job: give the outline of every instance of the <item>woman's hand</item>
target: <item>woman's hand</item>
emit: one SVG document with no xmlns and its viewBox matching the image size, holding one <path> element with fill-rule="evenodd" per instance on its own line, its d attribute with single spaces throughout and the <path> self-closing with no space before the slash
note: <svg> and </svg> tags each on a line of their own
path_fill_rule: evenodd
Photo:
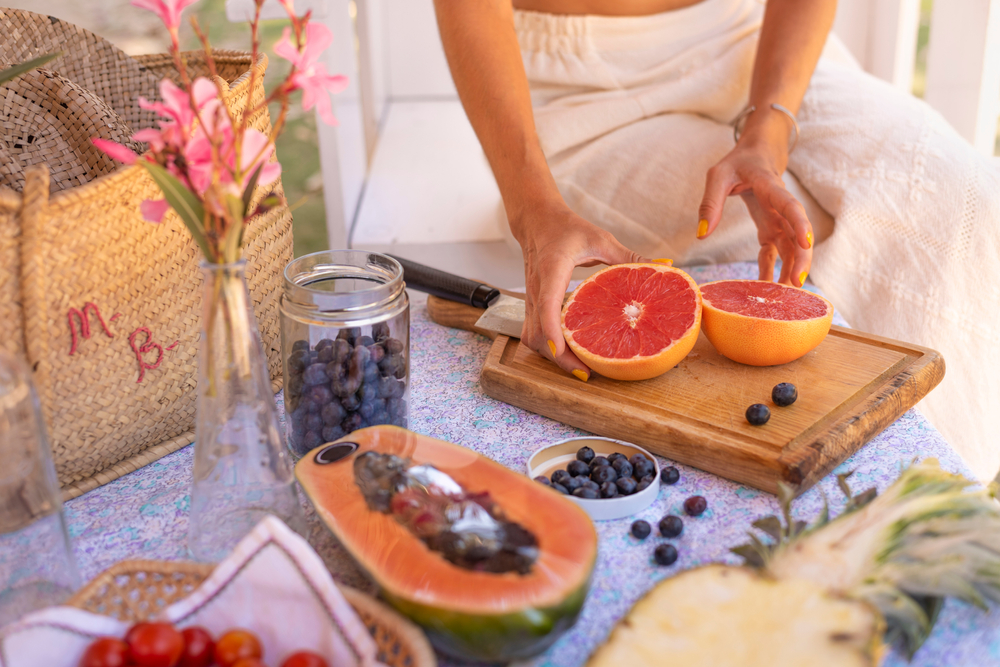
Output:
<svg viewBox="0 0 1000 667">
<path fill-rule="evenodd" d="M 779 257 L 783 260 L 779 282 L 801 287 L 808 274 L 812 259 L 813 232 L 803 207 L 786 189 L 781 177 L 787 163 L 788 120 L 782 113 L 769 108 L 758 109 L 749 116 L 744 133 L 734 149 L 708 171 L 704 198 L 699 211 L 698 239 L 704 238 L 713 232 L 720 222 L 725 200 L 729 195 L 741 195 L 758 229 L 758 238 L 761 248 L 758 258 L 760 280 L 773 281 L 775 260 Z"/>
<path fill-rule="evenodd" d="M 608 232 L 599 228 L 572 212 L 565 204 L 560 202 L 547 207 L 534 209 L 511 222 L 511 228 L 522 247 L 527 291 L 526 312 L 521 341 L 530 348 L 555 361 L 558 366 L 585 382 L 589 377 L 590 371 L 566 345 L 561 326 L 561 310 L 574 267 L 649 261 L 625 248 Z"/>
</svg>

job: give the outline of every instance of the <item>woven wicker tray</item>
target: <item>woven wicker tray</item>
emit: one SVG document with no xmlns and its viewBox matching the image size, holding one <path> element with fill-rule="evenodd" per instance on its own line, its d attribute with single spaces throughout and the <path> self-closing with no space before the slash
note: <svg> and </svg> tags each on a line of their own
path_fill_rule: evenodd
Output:
<svg viewBox="0 0 1000 667">
<path fill-rule="evenodd" d="M 213 565 L 185 562 L 172 562 L 145 560 L 133 560 L 118 563 L 95 578 L 69 600 L 67 604 L 95 613 L 112 617 L 127 622 L 137 622 L 155 615 L 171 604 L 190 594 L 212 571 Z M 338 586 L 374 638 L 378 647 L 378 659 L 390 667 L 436 667 L 436 659 L 424 635 L 415 626 L 398 614 L 364 593 L 345 586 Z"/>
</svg>

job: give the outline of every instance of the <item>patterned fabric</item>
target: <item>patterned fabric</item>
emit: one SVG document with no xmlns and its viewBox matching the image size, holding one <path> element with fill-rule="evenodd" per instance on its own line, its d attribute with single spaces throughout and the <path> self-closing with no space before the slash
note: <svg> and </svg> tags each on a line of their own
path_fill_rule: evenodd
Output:
<svg viewBox="0 0 1000 667">
<path fill-rule="evenodd" d="M 577 625 L 548 651 L 528 664 L 540 667 L 579 667 L 609 632 L 612 626 L 656 581 L 690 567 L 713 561 L 739 562 L 727 550 L 745 541 L 745 534 L 754 519 L 779 511 L 775 497 L 662 458 L 660 465 L 677 465 L 681 478 L 675 486 L 663 486 L 655 503 L 635 517 L 596 523 L 600 539 L 598 562 L 589 597 Z M 411 428 L 416 432 L 464 445 L 517 471 L 524 471 L 528 457 L 541 446 L 586 433 L 485 397 L 477 380 L 491 343 L 483 337 L 438 326 L 428 320 L 421 295 L 413 294 L 411 330 Z M 193 447 L 188 447 L 67 503 L 66 513 L 76 556 L 85 581 L 124 558 L 185 559 Z M 850 482 L 857 491 L 873 486 L 883 489 L 895 478 L 900 466 L 918 457 L 936 456 L 947 470 L 968 471 L 959 457 L 917 411 L 912 410 L 838 468 L 837 472 L 856 471 Z M 937 628 L 911 667 L 981 667 L 1000 663 L 1000 610 L 987 614 L 962 604 L 948 603 Z M 684 533 L 672 542 L 681 554 L 676 565 L 666 568 L 654 565 L 651 551 L 663 539 L 651 536 L 641 543 L 628 535 L 631 520 L 642 518 L 654 523 L 666 514 L 682 515 L 682 500 L 696 494 L 706 497 L 709 509 L 700 518 L 685 518 Z M 338 580 L 371 593 L 372 587 L 302 498 L 307 509 L 308 539 Z M 844 505 L 832 474 L 796 502 L 795 516 L 810 520 L 818 514 L 826 495 L 835 514 Z M 752 277 L 754 263 L 694 268 L 690 272 L 697 281 Z M 906 661 L 893 653 L 886 665 L 904 667 Z M 457 664 L 441 656 L 443 667 Z M 279 411 L 284 414 L 279 394 Z"/>
<path fill-rule="evenodd" d="M 817 244 L 810 275 L 853 325 L 870 332 L 941 351 L 949 368 L 941 386 L 920 406 L 981 478 L 991 478 L 1000 466 L 1000 282 L 1000 163 L 976 153 L 930 106 L 861 71 L 840 42 L 831 35 L 798 115 L 802 133 L 784 178 L 789 190 L 802 202 L 813 225 Z M 578 214 L 614 233 L 624 245 L 648 257 L 672 257 L 678 265 L 754 260 L 759 250 L 756 228 L 740 198 L 728 199 L 721 224 L 704 242 L 695 239 L 707 170 L 733 148 L 731 120 L 746 106 L 763 5 L 757 0 L 706 0 L 687 8 L 648 17 L 559 16 L 529 12 L 516 12 L 515 24 L 531 86 L 539 137 L 562 196 Z"/>
</svg>

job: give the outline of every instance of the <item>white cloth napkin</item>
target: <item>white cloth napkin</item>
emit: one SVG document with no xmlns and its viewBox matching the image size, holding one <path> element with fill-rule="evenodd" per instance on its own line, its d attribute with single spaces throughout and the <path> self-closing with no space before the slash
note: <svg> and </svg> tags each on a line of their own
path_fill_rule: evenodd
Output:
<svg viewBox="0 0 1000 667">
<path fill-rule="evenodd" d="M 306 541 L 275 518 L 269 517 L 259 523 L 191 595 L 166 609 L 162 617 L 182 628 L 196 624 L 206 627 L 216 638 L 230 628 L 245 628 L 254 632 L 262 643 L 266 665 L 278 667 L 288 654 L 305 649 L 322 655 L 336 667 L 378 667 L 377 648 L 366 628 L 341 593 L 320 559 Z M 99 636 L 123 637 L 130 626 L 117 620 L 68 607 L 51 607 L 31 614 L 0 631 L 0 667 L 76 667 L 89 643 Z"/>
</svg>

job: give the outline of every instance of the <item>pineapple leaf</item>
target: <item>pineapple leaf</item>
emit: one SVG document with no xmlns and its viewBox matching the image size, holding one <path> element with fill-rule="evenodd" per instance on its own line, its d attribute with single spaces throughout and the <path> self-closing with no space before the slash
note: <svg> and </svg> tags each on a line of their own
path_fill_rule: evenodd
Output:
<svg viewBox="0 0 1000 667">
<path fill-rule="evenodd" d="M 864 507 L 877 497 L 878 493 L 876 488 L 873 487 L 851 498 L 846 507 L 845 508 L 845 512 L 854 511 Z"/>
<path fill-rule="evenodd" d="M 849 501 L 852 497 L 852 492 L 846 480 L 853 475 L 854 471 L 853 470 L 846 473 L 836 475 L 838 487 Z"/>
<path fill-rule="evenodd" d="M 791 506 L 795 496 L 795 489 L 792 487 L 782 482 L 778 482 L 778 497 L 784 521 L 786 527 L 785 536 L 789 536 L 793 524 L 791 512 Z"/>
<path fill-rule="evenodd" d="M 778 517 L 772 515 L 760 519 L 752 523 L 752 526 L 760 530 L 771 537 L 776 541 L 781 541 L 783 534 L 783 525 Z"/>
<path fill-rule="evenodd" d="M 755 568 L 761 568 L 765 565 L 765 561 L 757 551 L 753 545 L 749 544 L 744 544 L 730 549 L 730 551 L 744 559 L 746 565 Z"/>
</svg>

